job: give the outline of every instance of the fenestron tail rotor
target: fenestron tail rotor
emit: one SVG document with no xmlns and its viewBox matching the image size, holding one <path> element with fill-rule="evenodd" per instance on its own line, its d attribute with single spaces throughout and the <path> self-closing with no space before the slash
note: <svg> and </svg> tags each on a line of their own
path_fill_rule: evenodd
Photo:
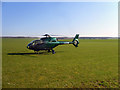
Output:
<svg viewBox="0 0 120 90">
<path fill-rule="evenodd" d="M 78 37 L 79 39 L 79 34 L 76 34 L 76 35 L 72 42 L 74 43 L 72 44 L 76 47 L 78 47 L 79 42 Z"/>
</svg>

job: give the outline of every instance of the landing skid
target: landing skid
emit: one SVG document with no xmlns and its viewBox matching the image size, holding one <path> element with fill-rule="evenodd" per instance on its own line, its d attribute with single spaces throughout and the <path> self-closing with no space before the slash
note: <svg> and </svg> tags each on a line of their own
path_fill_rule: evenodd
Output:
<svg viewBox="0 0 120 90">
<path fill-rule="evenodd" d="M 49 49 L 48 52 L 51 52 Z"/>
<path fill-rule="evenodd" d="M 39 51 L 34 51 L 34 53 L 39 54 Z M 52 54 L 55 54 L 55 52 L 52 48 Z M 48 50 L 48 52 L 51 52 L 51 50 Z"/>
<path fill-rule="evenodd" d="M 52 50 L 52 54 L 55 54 L 55 52 L 56 51 Z"/>
<path fill-rule="evenodd" d="M 37 54 L 39 54 L 39 52 L 37 51 L 33 51 Z"/>
<path fill-rule="evenodd" d="M 55 52 L 52 48 L 52 54 L 55 54 Z M 51 50 L 48 50 L 48 52 L 51 52 Z"/>
</svg>

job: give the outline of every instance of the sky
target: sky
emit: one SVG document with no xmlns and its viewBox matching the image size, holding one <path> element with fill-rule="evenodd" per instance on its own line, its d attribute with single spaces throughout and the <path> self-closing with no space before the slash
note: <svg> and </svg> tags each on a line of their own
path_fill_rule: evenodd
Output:
<svg viewBox="0 0 120 90">
<path fill-rule="evenodd" d="M 93 36 L 100 37 L 114 37 L 118 36 L 118 3 L 116 2 L 3 2 L 2 5 L 2 35 L 5 36 L 39 36 L 47 33 L 50 34 L 56 35 L 71 36 L 75 36 L 75 34 L 80 34 L 81 37 L 85 37 L 90 36 L 95 37 Z"/>
</svg>

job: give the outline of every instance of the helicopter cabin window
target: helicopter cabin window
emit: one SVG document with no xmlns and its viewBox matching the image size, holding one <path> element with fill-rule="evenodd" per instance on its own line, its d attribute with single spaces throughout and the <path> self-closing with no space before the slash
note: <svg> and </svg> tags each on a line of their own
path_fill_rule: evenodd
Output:
<svg viewBox="0 0 120 90">
<path fill-rule="evenodd" d="M 39 40 L 37 40 L 34 42 L 35 44 L 39 43 Z"/>
<path fill-rule="evenodd" d="M 44 42 L 41 40 L 35 40 L 31 42 L 34 46 L 34 44 L 40 44 Z"/>
<path fill-rule="evenodd" d="M 41 40 L 39 40 L 39 43 L 43 43 L 43 41 Z"/>
<path fill-rule="evenodd" d="M 35 44 L 40 44 L 44 42 L 41 40 L 37 40 L 36 39 Z"/>
</svg>

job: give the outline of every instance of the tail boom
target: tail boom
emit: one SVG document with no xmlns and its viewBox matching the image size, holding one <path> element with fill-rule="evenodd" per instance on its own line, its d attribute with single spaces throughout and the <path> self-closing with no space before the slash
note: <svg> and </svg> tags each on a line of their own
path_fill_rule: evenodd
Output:
<svg viewBox="0 0 120 90">
<path fill-rule="evenodd" d="M 72 44 L 76 47 L 78 47 L 79 42 L 78 37 L 79 39 L 79 34 L 76 34 L 76 35 L 72 42 L 69 42 L 59 41 L 59 45 L 68 44 Z"/>
</svg>

